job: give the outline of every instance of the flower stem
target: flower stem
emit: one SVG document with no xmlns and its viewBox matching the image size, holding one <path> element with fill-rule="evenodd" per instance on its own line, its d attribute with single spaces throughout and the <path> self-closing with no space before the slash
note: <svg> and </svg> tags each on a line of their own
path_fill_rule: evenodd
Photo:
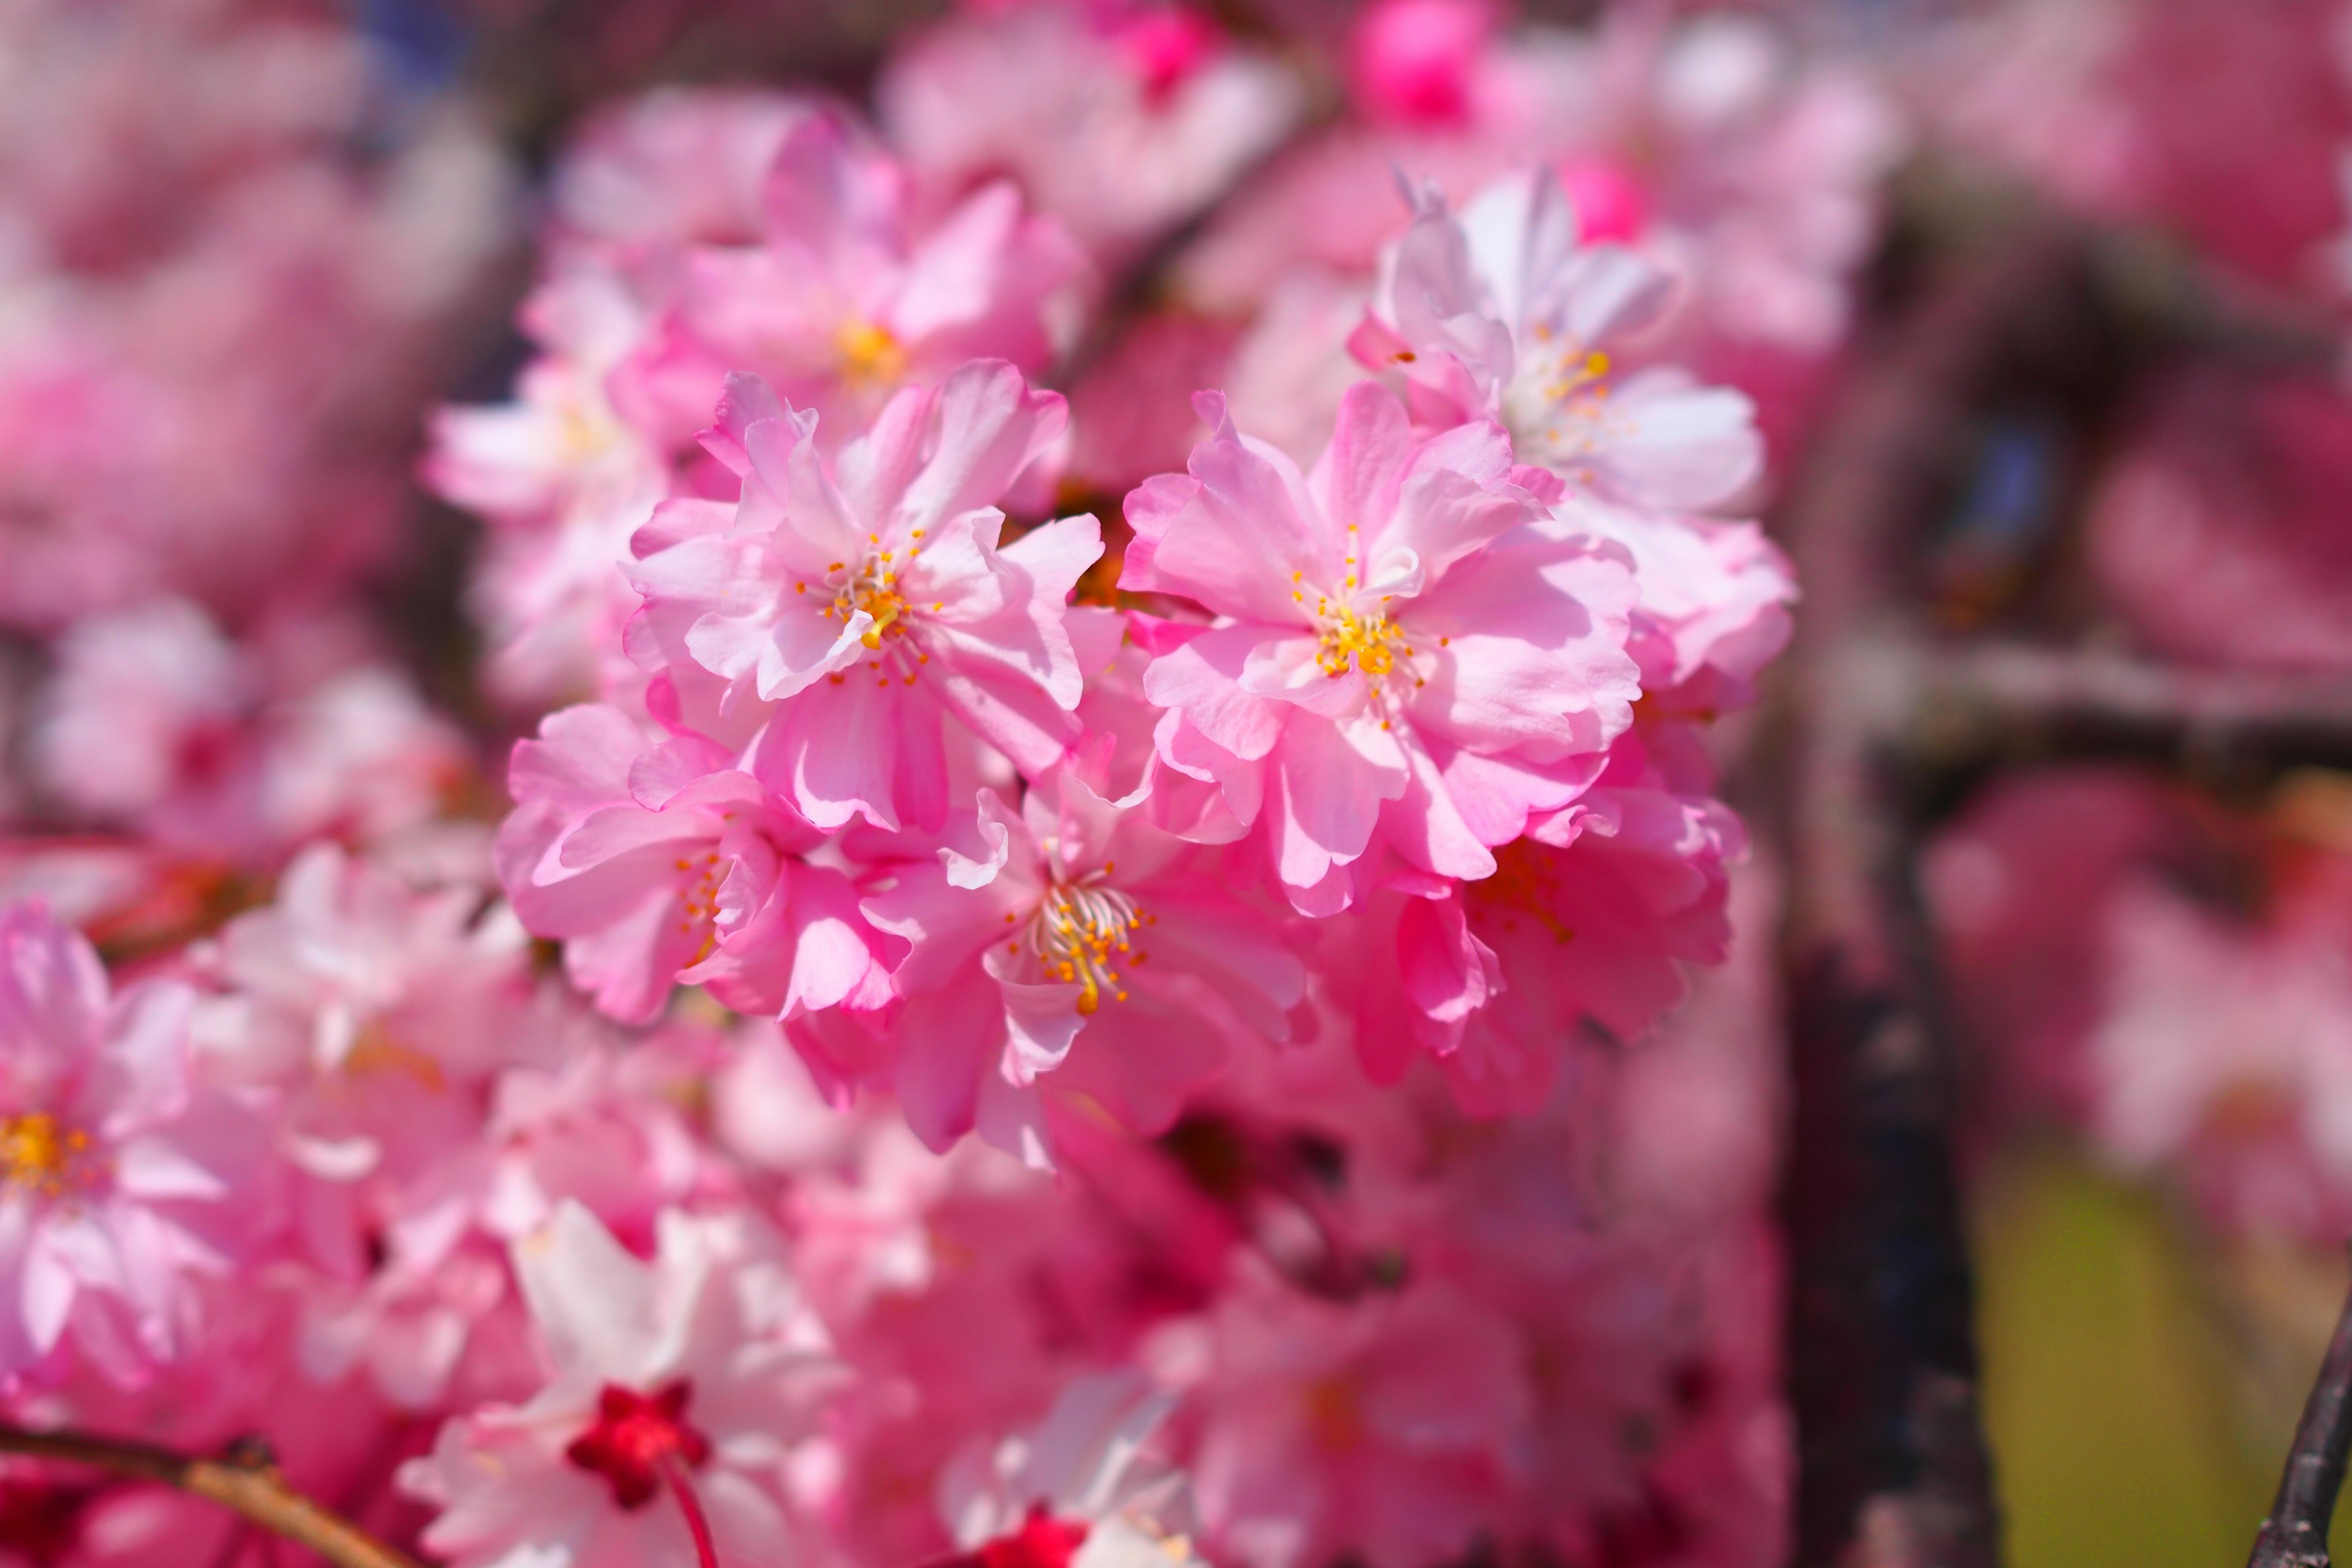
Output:
<svg viewBox="0 0 2352 1568">
<path fill-rule="evenodd" d="M 255 1524 L 315 1552 L 336 1568 L 420 1568 L 415 1560 L 290 1489 L 272 1464 L 255 1457 L 194 1458 L 154 1446 L 67 1430 L 39 1432 L 0 1423 L 0 1452 L 93 1467 L 119 1476 L 166 1485 L 226 1506 Z"/>
<path fill-rule="evenodd" d="M 719 1568 L 715 1544 L 705 1515 L 684 1465 L 674 1451 L 664 1455 L 659 1463 L 661 1472 L 680 1507 L 695 1546 L 700 1568 Z"/>
</svg>

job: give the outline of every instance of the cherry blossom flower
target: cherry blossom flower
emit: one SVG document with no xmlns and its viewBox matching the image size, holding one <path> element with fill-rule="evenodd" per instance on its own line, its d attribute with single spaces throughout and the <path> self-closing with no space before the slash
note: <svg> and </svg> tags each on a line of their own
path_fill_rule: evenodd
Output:
<svg viewBox="0 0 2352 1568">
<path fill-rule="evenodd" d="M 446 1426 L 432 1454 L 402 1468 L 402 1487 L 439 1510 L 423 1544 L 458 1568 L 525 1562 L 583 1568 L 638 1565 L 782 1564 L 793 1561 L 781 1476 L 793 1439 L 807 1429 L 832 1373 L 821 1338 L 798 1308 L 774 1245 L 748 1215 L 705 1220 L 666 1215 L 652 1261 L 630 1256 L 583 1208 L 564 1206 L 541 1232 L 516 1244 L 513 1264 L 553 1372 L 549 1383 L 523 1406 L 489 1405 Z"/>
<path fill-rule="evenodd" d="M 1003 171 L 1013 172 L 1034 200 L 1099 254 L 1118 256 L 1207 205 L 1277 142 L 1304 110 L 1304 95 L 1293 74 L 1268 54 L 1226 37 L 1205 9 L 1183 4 L 1097 5 L 1062 0 L 1029 0 L 989 15 L 963 14 L 935 26 L 896 54 L 877 89 L 883 122 L 925 180 L 951 191 Z M 1023 90 L 1007 93 L 999 84 L 1016 79 Z"/>
<path fill-rule="evenodd" d="M 992 1568 L 1141 1568 L 1197 1561 L 1183 1529 L 1183 1477 L 1146 1457 L 1144 1447 L 1172 1405 L 1171 1397 L 1152 1393 L 1133 1374 L 1103 1373 L 1074 1379 L 1034 1428 L 988 1447 L 970 1447 L 942 1469 L 940 1482 L 940 1510 L 965 1558 Z"/>
<path fill-rule="evenodd" d="M 907 1003 L 893 1023 L 892 1083 L 911 1126 L 935 1150 L 971 1129 L 1033 1161 L 1047 1158 L 1048 1139 L 1035 1090 L 1044 1081 L 1148 1132 L 1173 1121 L 1188 1088 L 1215 1074 L 1234 1042 L 1286 1038 L 1286 1012 L 1303 994 L 1304 973 L 1272 921 L 1221 890 L 1199 850 L 1150 826 L 1133 800 L 1107 802 L 1080 771 L 1067 768 L 1032 787 L 1016 814 L 992 793 L 981 796 L 975 844 L 896 868 L 892 883 L 866 900 L 869 919 L 911 944 L 894 978 Z"/>
<path fill-rule="evenodd" d="M 1531 1407 L 1521 1348 L 1509 1325 L 1484 1305 L 1435 1284 L 1351 1307 L 1244 1282 L 1226 1295 L 1210 1329 L 1211 1351 L 1201 1385 L 1187 1392 L 1202 1413 L 1190 1466 L 1211 1554 L 1262 1568 L 1292 1568 L 1352 1552 L 1380 1568 L 1438 1562 L 1465 1549 L 1494 1513 Z"/>
<path fill-rule="evenodd" d="M 607 258 L 567 254 L 523 307 L 525 331 L 546 351 L 519 376 L 512 401 L 483 407 L 445 407 L 435 414 L 425 478 L 443 498 L 487 517 L 497 530 L 474 589 L 495 641 L 493 672 L 507 693 L 541 696 L 593 684 L 635 603 L 619 568 L 630 536 L 671 489 L 668 453 L 612 403 L 612 378 L 651 330 L 650 309 Z"/>
<path fill-rule="evenodd" d="M 501 875 L 524 924 L 540 935 L 564 940 L 567 972 L 608 1014 L 629 1022 L 650 1022 L 667 1003 L 674 981 L 706 984 L 734 1006 L 782 1016 L 842 1005 L 876 1007 L 889 996 L 875 935 L 856 912 L 856 891 L 840 871 L 802 859 L 824 837 L 707 742 L 687 735 L 655 747 L 619 709 L 587 706 L 550 714 L 538 739 L 519 743 L 509 784 L 519 806 L 501 831 L 498 851 Z"/>
<path fill-rule="evenodd" d="M 1316 969 L 1351 1015 L 1358 1052 L 1375 1079 L 1392 1083 L 1422 1055 L 1436 1058 L 1464 1109 L 1481 1116 L 1536 1110 L 1549 1100 L 1566 1055 L 1580 1037 L 1621 1042 L 1641 1038 L 1687 994 L 1686 967 L 1721 963 L 1728 948 L 1727 867 L 1745 853 L 1744 830 L 1720 802 L 1677 788 L 1637 731 L 1619 739 L 1602 777 L 1573 807 L 1534 823 L 1528 836 L 1496 850 L 1493 875 L 1444 889 L 1378 894 L 1365 913 L 1317 928 L 1325 946 Z"/>
<path fill-rule="evenodd" d="M 1066 339 L 1084 259 L 1058 224 L 1024 214 L 1021 195 L 1005 181 L 977 190 L 935 221 L 921 226 L 904 171 L 844 116 L 824 111 L 799 119 L 785 134 L 762 184 L 763 226 L 760 244 L 698 247 L 686 257 L 687 276 L 672 310 L 620 374 L 625 395 L 645 399 L 660 429 L 682 437 L 699 425 L 726 374 L 747 370 L 769 378 L 795 406 L 821 408 L 845 435 L 906 382 L 935 383 L 969 360 L 1001 357 L 1031 373 L 1046 367 Z"/>
<path fill-rule="evenodd" d="M 116 1379 L 132 1382 L 186 1351 L 198 1327 L 191 1280 L 234 1267 L 271 1219 L 267 1134 L 248 1110 L 191 1082 L 186 1031 L 191 993 L 170 981 L 143 982 L 114 994 L 95 952 L 37 904 L 19 903 L 0 913 L 0 1384 L 15 1384 L 66 1345 Z"/>
<path fill-rule="evenodd" d="M 1122 587 L 1189 595 L 1222 620 L 1154 658 L 1145 689 L 1182 721 L 1161 731 L 1160 755 L 1171 768 L 1210 777 L 1204 748 L 1255 766 L 1248 786 L 1223 785 L 1238 816 L 1263 819 L 1272 862 L 1293 900 L 1324 913 L 1350 900 L 1349 878 L 1374 867 L 1381 846 L 1424 872 L 1475 879 L 1493 874 L 1492 847 L 1519 837 L 1530 815 L 1563 808 L 1590 784 L 1607 742 L 1625 727 L 1639 687 L 1623 643 L 1634 584 L 1622 554 L 1605 544 L 1551 540 L 1536 530 L 1542 475 L 1511 466 L 1508 439 L 1490 422 L 1416 437 L 1396 397 L 1369 384 L 1347 395 L 1329 448 L 1308 477 L 1279 452 L 1241 437 L 1214 396 L 1201 405 L 1213 435 L 1193 452 L 1189 475 L 1155 478 L 1129 499 L 1128 515 L 1139 537 L 1127 552 Z"/>
<path fill-rule="evenodd" d="M 1516 452 L 1558 470 L 1577 485 L 1647 508 L 1704 509 L 1735 495 L 1755 477 L 1763 458 L 1749 398 L 1733 389 L 1701 387 L 1683 372 L 1655 365 L 1620 378 L 1613 373 L 1626 343 L 1664 313 L 1673 288 L 1668 273 L 1622 246 L 1580 244 L 1577 216 L 1551 171 L 1541 169 L 1489 186 L 1455 219 L 1433 189 L 1418 193 L 1413 225 L 1381 258 L 1381 279 L 1370 314 L 1350 345 L 1360 361 L 1375 369 L 1402 365 L 1423 418 L 1442 426 L 1478 417 L 1498 418 L 1511 433 Z"/>
<path fill-rule="evenodd" d="M 1093 517 L 1063 518 L 999 547 L 1003 515 L 995 503 L 1064 426 L 1066 405 L 1056 394 L 1032 391 L 1006 363 L 973 362 L 936 387 L 910 387 L 896 395 L 871 428 L 828 458 L 817 446 L 818 416 L 779 405 L 763 383 L 732 380 L 712 446 L 743 479 L 740 505 L 671 501 L 639 537 L 632 577 L 646 598 L 646 637 L 670 668 L 698 668 L 725 682 L 722 712 L 768 704 L 748 769 L 818 826 L 832 829 L 858 816 L 881 827 L 938 827 L 950 809 L 945 725 L 951 719 L 1033 773 L 1053 764 L 1074 740 L 1082 675 L 1061 620 L 1072 585 L 1101 551 Z"/>
</svg>

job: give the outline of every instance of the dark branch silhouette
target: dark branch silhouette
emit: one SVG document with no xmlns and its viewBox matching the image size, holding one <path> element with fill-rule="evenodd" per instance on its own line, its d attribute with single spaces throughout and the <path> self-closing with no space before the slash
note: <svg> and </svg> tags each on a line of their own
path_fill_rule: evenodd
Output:
<svg viewBox="0 0 2352 1568">
<path fill-rule="evenodd" d="M 2277 1496 L 2257 1535 L 2249 1561 L 2250 1568 L 2329 1568 L 2328 1531 L 2352 1449 L 2352 1298 L 2347 1298 L 2297 1426 Z"/>
</svg>

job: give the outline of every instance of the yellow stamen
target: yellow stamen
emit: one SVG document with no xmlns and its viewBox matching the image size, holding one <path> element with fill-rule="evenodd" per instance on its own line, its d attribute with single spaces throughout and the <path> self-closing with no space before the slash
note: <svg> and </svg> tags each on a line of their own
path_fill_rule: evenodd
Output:
<svg viewBox="0 0 2352 1568">
<path fill-rule="evenodd" d="M 1064 983 L 1081 987 L 1075 1009 L 1083 1016 L 1097 1012 L 1105 990 L 1117 1001 L 1127 1001 L 1115 964 L 1130 955 L 1129 934 L 1150 922 L 1130 896 L 1090 879 L 1056 885 L 1050 889 L 1031 919 L 1027 942 L 1045 971 Z M 1143 954 L 1132 953 L 1131 962 L 1140 962 Z"/>
<path fill-rule="evenodd" d="M 1342 605 L 1328 616 L 1317 658 L 1318 665 L 1330 677 L 1343 676 L 1352 667 L 1370 676 L 1385 676 L 1395 668 L 1397 650 L 1404 646 L 1402 633 L 1382 611 L 1363 616 Z"/>
<path fill-rule="evenodd" d="M 22 1185 L 44 1196 L 58 1196 L 72 1184 L 77 1175 L 75 1165 L 91 1142 L 87 1132 L 68 1126 L 51 1112 L 37 1111 L 0 1119 L 0 1179 L 10 1184 Z"/>
<path fill-rule="evenodd" d="M 835 331 L 835 342 L 844 380 L 868 387 L 888 385 L 905 378 L 908 358 L 902 344 L 887 329 L 875 322 L 856 317 L 842 322 Z"/>
</svg>

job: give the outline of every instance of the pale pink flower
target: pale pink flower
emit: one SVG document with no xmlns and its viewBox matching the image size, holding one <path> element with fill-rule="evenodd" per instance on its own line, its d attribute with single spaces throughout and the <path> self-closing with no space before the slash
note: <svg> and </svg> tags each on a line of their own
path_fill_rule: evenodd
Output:
<svg viewBox="0 0 2352 1568">
<path fill-rule="evenodd" d="M 1350 345 L 1368 368 L 1402 370 L 1423 418 L 1443 426 L 1471 418 L 1498 418 L 1512 434 L 1515 452 L 1559 471 L 1577 486 L 1648 508 L 1699 509 L 1725 501 L 1754 479 L 1764 455 L 1748 396 L 1729 388 L 1702 386 L 1682 371 L 1658 365 L 1617 374 L 1626 346 L 1666 312 L 1674 288 L 1669 273 L 1622 246 L 1582 243 L 1577 216 L 1552 172 L 1539 169 L 1490 185 L 1455 218 L 1434 189 L 1417 193 L 1414 222 L 1381 257 L 1380 280 L 1369 316 Z"/>
<path fill-rule="evenodd" d="M 698 247 L 685 257 L 676 309 L 621 373 L 622 395 L 644 400 L 666 437 L 684 437 L 700 424 L 727 374 L 746 369 L 767 378 L 796 406 L 821 408 L 834 423 L 828 436 L 845 436 L 902 384 L 936 383 L 970 359 L 999 357 L 1034 374 L 1049 365 L 1073 332 L 1084 258 L 1057 223 L 1024 213 L 1021 195 L 1005 181 L 978 190 L 930 224 L 919 223 L 905 172 L 863 132 L 835 112 L 801 118 L 786 134 L 763 184 L 763 239 L 755 245 Z"/>
<path fill-rule="evenodd" d="M 515 1244 L 513 1264 L 552 1372 L 549 1383 L 523 1406 L 491 1405 L 445 1425 L 433 1453 L 402 1467 L 401 1486 L 439 1510 L 421 1539 L 426 1550 L 458 1568 L 530 1563 L 551 1568 L 693 1568 L 714 1546 L 719 1562 L 754 1568 L 794 1561 L 782 1488 L 792 1444 L 808 1430 L 831 1373 L 822 1338 L 798 1304 L 777 1246 L 747 1215 L 709 1219 L 665 1215 L 652 1261 L 633 1258 L 583 1208 L 564 1206 L 542 1231 Z"/>
<path fill-rule="evenodd" d="M 619 709 L 593 706 L 562 710 L 543 721 L 540 739 L 518 743 L 509 784 L 519 805 L 500 831 L 497 853 L 500 874 L 522 923 L 538 935 L 563 940 L 567 973 L 605 1012 L 625 1021 L 647 1022 L 661 1013 L 675 982 L 707 984 L 731 1006 L 782 1016 L 837 1005 L 877 1006 L 889 995 L 875 935 L 857 913 L 856 889 L 840 871 L 804 861 L 824 837 L 709 742 L 689 733 L 657 746 Z"/>
<path fill-rule="evenodd" d="M 672 489 L 668 455 L 653 437 L 613 405 L 610 378 L 651 331 L 650 310 L 605 258 L 564 253 L 522 310 L 523 327 L 546 352 L 523 370 L 509 402 L 484 407 L 443 407 L 434 415 L 425 477 L 443 498 L 483 514 L 495 527 L 472 587 L 476 610 L 489 625 L 493 679 L 509 694 L 539 696 L 593 686 L 635 602 L 621 569 L 630 536 Z"/>
<path fill-rule="evenodd" d="M 1213 436 L 1193 452 L 1189 476 L 1160 476 L 1130 496 L 1126 510 L 1138 536 L 1127 553 L 1122 587 L 1185 595 L 1222 619 L 1158 657 L 1146 677 L 1147 694 L 1173 713 L 1160 731 L 1161 758 L 1172 768 L 1208 778 L 1229 758 L 1254 767 L 1223 782 L 1228 800 L 1244 821 L 1262 816 L 1274 865 L 1295 901 L 1326 913 L 1349 900 L 1351 879 L 1375 868 L 1382 846 L 1425 872 L 1475 879 L 1493 873 L 1491 847 L 1520 836 L 1530 815 L 1564 807 L 1592 780 L 1607 743 L 1628 725 L 1639 685 L 1623 644 L 1635 584 L 1614 546 L 1551 539 L 1525 525 L 1538 516 L 1542 474 L 1513 467 L 1507 437 L 1489 422 L 1417 438 L 1395 396 L 1370 383 L 1347 395 L 1330 446 L 1309 477 L 1279 452 L 1240 436 L 1213 395 L 1201 405 Z"/>
<path fill-rule="evenodd" d="M 1188 1537 L 1183 1477 L 1147 1453 L 1145 1447 L 1174 1402 L 1166 1394 L 1156 1394 L 1135 1373 L 1101 1373 L 1072 1379 L 1035 1426 L 991 1445 L 971 1445 L 942 1468 L 938 1486 L 940 1512 L 960 1549 L 958 1560 L 993 1568 L 1151 1568 L 1197 1563 Z"/>
<path fill-rule="evenodd" d="M 1370 295 L 1370 280 L 1339 275 L 1314 266 L 1302 266 L 1286 276 L 1265 300 L 1234 348 L 1222 384 L 1234 423 L 1284 451 L 1303 467 L 1311 464 L 1327 442 L 1342 397 L 1364 374 L 1347 347 L 1362 321 Z"/>
<path fill-rule="evenodd" d="M 145 982 L 114 995 L 95 952 L 37 904 L 17 904 L 0 915 L 0 1384 L 16 1384 L 67 1344 L 118 1381 L 131 1382 L 187 1352 L 198 1331 L 192 1279 L 234 1267 L 270 1217 L 267 1134 L 247 1110 L 191 1083 L 186 1031 L 191 993 L 173 982 Z"/>
<path fill-rule="evenodd" d="M 724 1159 L 710 1146 L 680 1102 L 701 1091 L 699 1076 L 678 1059 L 673 1034 L 617 1039 L 592 1020 L 582 1019 L 567 1056 L 552 1068 L 513 1069 L 501 1077 L 478 1142 L 488 1174 L 476 1196 L 478 1222 L 489 1235 L 509 1241 L 536 1231 L 568 1202 L 584 1206 L 625 1246 L 643 1254 L 652 1250 L 663 1211 L 674 1207 L 717 1213 L 743 1201 L 740 1185 Z"/>
<path fill-rule="evenodd" d="M 238 917 L 192 956 L 212 990 L 196 1003 L 192 1032 L 206 1079 L 244 1091 L 274 1091 L 280 1143 L 295 1168 L 338 1185 L 379 1173 L 411 1178 L 478 1131 L 477 1092 L 499 1069 L 545 1054 L 544 1039 L 530 1026 L 533 986 L 526 932 L 503 905 L 482 910 L 479 892 L 463 886 L 420 893 L 375 865 L 324 842 L 304 850 L 285 870 L 273 903 Z"/>
<path fill-rule="evenodd" d="M 1118 256 L 1208 205 L 1281 138 L 1304 110 L 1304 94 L 1293 73 L 1268 54 L 1228 38 L 1203 9 L 1180 4 L 1091 5 L 1065 0 L 1032 0 L 987 16 L 966 14 L 937 26 L 896 52 L 877 89 L 881 117 L 895 143 L 927 182 L 950 193 L 1003 172 L 1013 173 L 1038 207 L 1057 218 L 1097 253 Z"/>
<path fill-rule="evenodd" d="M 2143 886 L 2117 897 L 2108 924 L 2105 1012 L 2088 1041 L 2093 1089 L 2092 1133 L 2101 1149 L 2128 1171 L 2171 1175 L 2229 1230 L 2318 1237 L 2339 1234 L 2352 1205 L 2352 954 L 2341 921 L 2281 922 L 2273 930 L 2235 931 L 2174 894 Z"/>
<path fill-rule="evenodd" d="M 563 242 L 602 241 L 633 253 L 688 244 L 750 244 L 762 233 L 762 188 L 779 149 L 799 121 L 822 110 L 809 99 L 772 91 L 735 88 L 663 86 L 594 113 L 572 143 L 551 180 L 551 203 Z"/>
<path fill-rule="evenodd" d="M 1603 538 L 1623 548 L 1634 563 L 1637 595 L 1627 647 L 1639 665 L 1649 712 L 1707 721 L 1755 700 L 1757 678 L 1786 645 L 1792 630 L 1792 607 L 1800 596 L 1792 565 L 1758 524 L 1567 500 L 1541 527 L 1567 537 Z"/>
<path fill-rule="evenodd" d="M 1000 549 L 1001 497 L 1063 427 L 1066 405 L 1056 394 L 1028 390 L 1019 372 L 1003 362 L 974 362 L 937 385 L 900 391 L 869 430 L 828 457 L 819 449 L 816 415 L 782 407 L 761 382 L 732 380 L 712 446 L 743 479 L 740 505 L 671 501 L 640 536 L 633 579 L 647 600 L 641 627 L 671 668 L 698 667 L 726 683 L 720 711 L 765 711 L 766 722 L 747 757 L 748 768 L 820 827 L 836 827 L 857 815 L 882 827 L 938 827 L 950 809 L 947 721 L 977 735 L 1031 773 L 1053 765 L 1074 739 L 1082 674 L 1062 621 L 1070 589 L 1102 548 L 1091 515 L 1048 522 Z"/>
<path fill-rule="evenodd" d="M 1435 1281 L 1349 1304 L 1302 1296 L 1255 1271 L 1225 1294 L 1206 1328 L 1206 1363 L 1184 1392 L 1199 1424 L 1188 1452 L 1211 1558 L 1262 1568 L 1297 1568 L 1353 1554 L 1378 1568 L 1416 1568 L 1459 1555 L 1504 1515 L 1511 1500 L 1511 1469 L 1532 1410 L 1525 1348 L 1510 1324 L 1483 1304 Z"/>
<path fill-rule="evenodd" d="M 1688 994 L 1687 966 L 1721 963 L 1728 949 L 1727 867 L 1745 853 L 1745 834 L 1728 808 L 1678 782 L 1651 761 L 1651 740 L 1662 740 L 1667 752 L 1696 746 L 1691 737 L 1633 731 L 1618 739 L 1602 776 L 1574 806 L 1534 822 L 1528 836 L 1496 850 L 1494 875 L 1439 890 L 1379 893 L 1364 914 L 1317 928 L 1326 945 L 1318 969 L 1352 1012 L 1358 1052 L 1375 1079 L 1393 1082 L 1423 1054 L 1439 1061 L 1459 1103 L 1475 1115 L 1533 1110 L 1548 1100 L 1565 1059 L 1581 1039 L 1622 1043 L 1643 1036 Z"/>
<path fill-rule="evenodd" d="M 980 796 L 977 841 L 902 867 L 864 906 L 876 924 L 912 943 L 894 976 L 906 1004 L 892 1024 L 891 1080 L 909 1124 L 936 1150 L 971 1130 L 1035 1162 L 1049 1158 L 1050 1141 L 1037 1097 L 1041 1086 L 1088 1098 L 1115 1118 L 1148 1132 L 1165 1129 L 1181 1110 L 1186 1089 L 1217 1073 L 1235 1043 L 1287 1038 L 1286 1012 L 1303 994 L 1304 973 L 1273 922 L 1223 889 L 1200 850 L 1150 826 L 1135 800 L 1106 801 L 1081 770 L 1066 769 L 1030 789 L 1017 815 L 992 792 Z"/>
<path fill-rule="evenodd" d="M 333 623 L 284 623 L 259 629 L 249 643 L 234 642 L 197 607 L 178 600 L 78 620 L 59 644 L 58 667 L 43 689 L 29 741 L 34 771 L 51 795 L 81 816 L 130 824 L 173 847 L 217 858 L 268 860 L 286 844 L 330 833 L 363 843 L 415 827 L 436 814 L 470 768 L 462 740 L 391 669 L 352 659 L 364 656 Z"/>
<path fill-rule="evenodd" d="M 57 671 L 43 692 L 30 739 L 32 771 L 49 791 L 79 811 L 102 818 L 178 817 L 182 835 L 235 840 L 252 808 L 257 768 L 249 720 L 260 696 L 260 678 L 248 658 L 199 608 L 182 601 L 166 600 L 127 611 L 79 619 L 58 643 Z"/>
</svg>

